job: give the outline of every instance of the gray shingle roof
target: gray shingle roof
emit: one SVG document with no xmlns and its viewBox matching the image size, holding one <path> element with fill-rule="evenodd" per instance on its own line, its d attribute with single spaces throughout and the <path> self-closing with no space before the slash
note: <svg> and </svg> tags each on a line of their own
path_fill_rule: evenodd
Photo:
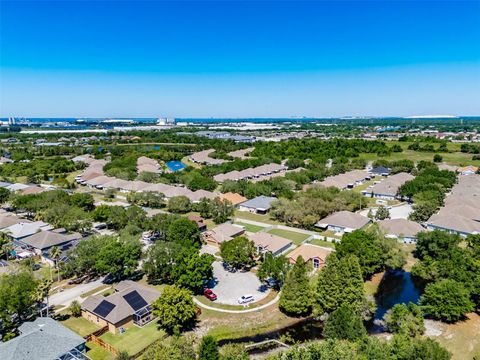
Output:
<svg viewBox="0 0 480 360">
<path fill-rule="evenodd" d="M 272 202 L 273 202 L 278 199 L 277 198 L 264 196 L 263 195 L 246 201 L 240 204 L 240 206 L 245 207 L 261 210 L 268 211 L 270 208 Z"/>
<path fill-rule="evenodd" d="M 75 348 L 85 343 L 85 339 L 65 327 L 56 321 L 50 318 L 38 318 L 34 321 L 25 323 L 20 327 L 21 335 L 5 343 L 0 343 L 0 359 L 5 360 L 53 360 Z"/>
</svg>

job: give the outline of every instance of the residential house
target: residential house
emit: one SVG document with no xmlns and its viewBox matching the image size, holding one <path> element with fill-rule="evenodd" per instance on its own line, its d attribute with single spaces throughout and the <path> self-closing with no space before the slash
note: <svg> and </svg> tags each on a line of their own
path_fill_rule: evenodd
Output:
<svg viewBox="0 0 480 360">
<path fill-rule="evenodd" d="M 480 234 L 480 222 L 464 217 L 454 214 L 433 214 L 427 222 L 427 229 L 432 230 L 436 229 L 460 235 L 460 236 L 465 237 L 471 234 Z"/>
<path fill-rule="evenodd" d="M 324 266 L 327 257 L 333 250 L 311 244 L 303 244 L 298 247 L 288 254 L 288 259 L 291 264 L 295 264 L 299 257 L 302 257 L 304 261 L 311 264 L 314 270 L 318 270 L 320 268 Z"/>
<path fill-rule="evenodd" d="M 315 226 L 320 228 L 329 230 L 338 233 L 352 232 L 352 231 L 360 229 L 367 225 L 370 221 L 369 218 L 359 214 L 348 211 L 339 211 L 318 221 Z"/>
<path fill-rule="evenodd" d="M 277 200 L 277 198 L 273 197 L 264 196 L 262 195 L 239 204 L 239 211 L 248 211 L 253 213 L 262 214 L 266 214 L 269 210 L 273 202 Z"/>
<path fill-rule="evenodd" d="M 233 238 L 244 234 L 245 230 L 242 226 L 227 223 L 223 223 L 211 230 L 206 231 L 204 234 L 204 240 L 209 243 L 216 245 L 220 245 L 222 242 L 232 240 Z"/>
<path fill-rule="evenodd" d="M 289 249 L 292 244 L 290 240 L 271 234 L 264 232 L 257 232 L 249 235 L 248 238 L 254 242 L 258 253 L 261 254 L 268 252 L 271 252 L 275 256 L 279 255 Z"/>
<path fill-rule="evenodd" d="M 154 301 L 161 295 L 156 289 L 128 280 L 118 283 L 113 294 L 105 297 L 101 295 L 93 295 L 88 297 L 82 304 L 82 316 L 88 320 L 103 327 L 108 325 L 108 330 L 112 333 L 116 333 L 121 328 L 129 327 L 133 325 L 142 326 L 148 323 L 154 319 L 151 306 Z"/>
<path fill-rule="evenodd" d="M 19 241 L 40 231 L 52 230 L 54 228 L 50 225 L 42 221 L 38 221 L 32 222 L 22 221 L 22 222 L 14 224 L 1 230 L 6 233 L 12 238 L 14 243 Z"/>
<path fill-rule="evenodd" d="M 83 238 L 81 234 L 77 233 L 66 233 L 64 229 L 54 229 L 56 230 L 40 231 L 34 234 L 23 238 L 19 240 L 14 241 L 15 245 L 19 246 L 23 249 L 29 250 L 33 250 L 35 254 L 40 255 L 43 261 L 53 265 L 54 261 L 50 256 L 50 251 L 52 247 L 58 247 L 61 251 L 63 253 L 70 249 L 79 241 Z"/>
<path fill-rule="evenodd" d="M 188 218 L 191 221 L 195 222 L 199 230 L 202 232 L 206 230 L 207 230 L 207 226 L 202 217 L 197 215 L 188 215 L 187 219 Z"/>
<path fill-rule="evenodd" d="M 369 197 L 378 198 L 388 200 L 395 200 L 398 196 L 398 191 L 401 186 L 406 182 L 414 179 L 413 175 L 406 173 L 398 173 L 387 178 L 379 182 L 372 186 L 372 188 L 362 191 L 362 194 Z"/>
<path fill-rule="evenodd" d="M 236 193 L 228 192 L 229 193 L 219 194 L 219 197 L 220 199 L 229 201 L 235 206 L 248 200 L 248 199 L 241 195 Z"/>
<path fill-rule="evenodd" d="M 25 322 L 19 328 L 20 335 L 6 342 L 0 342 L 0 359 L 5 360 L 53 360 L 58 359 L 67 360 L 71 359 L 88 360 L 89 358 L 84 355 L 86 347 L 85 346 L 86 341 L 85 339 L 51 318 L 45 317 L 40 317 L 31 322 Z"/>
<path fill-rule="evenodd" d="M 400 219 L 389 219 L 378 221 L 379 228 L 385 233 L 387 237 L 398 239 L 404 243 L 415 243 L 417 239 L 417 234 L 425 230 L 421 225 L 413 221 L 408 220 L 398 218 Z"/>
</svg>

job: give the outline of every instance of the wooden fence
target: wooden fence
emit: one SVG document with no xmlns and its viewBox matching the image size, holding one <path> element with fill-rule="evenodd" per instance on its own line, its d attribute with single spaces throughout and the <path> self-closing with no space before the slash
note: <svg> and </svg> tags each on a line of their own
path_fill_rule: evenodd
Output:
<svg viewBox="0 0 480 360">
<path fill-rule="evenodd" d="M 116 356 L 119 352 L 120 351 L 108 343 L 102 340 L 100 337 L 108 331 L 108 326 L 106 326 L 84 337 L 87 342 L 92 342 L 98 345 L 109 352 Z"/>
</svg>

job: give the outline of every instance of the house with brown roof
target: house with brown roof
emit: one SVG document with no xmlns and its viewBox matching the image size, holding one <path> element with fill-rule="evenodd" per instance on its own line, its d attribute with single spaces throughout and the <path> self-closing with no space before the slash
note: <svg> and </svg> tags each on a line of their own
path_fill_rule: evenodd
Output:
<svg viewBox="0 0 480 360">
<path fill-rule="evenodd" d="M 386 237 L 394 238 L 399 240 L 405 243 L 415 243 L 417 239 L 417 234 L 425 230 L 421 225 L 413 221 L 408 220 L 399 218 L 400 219 L 389 219 L 378 221 L 379 228 L 385 233 Z"/>
<path fill-rule="evenodd" d="M 128 280 L 118 283 L 113 294 L 106 297 L 99 295 L 93 295 L 88 297 L 81 305 L 82 311 L 82 316 L 89 321 L 102 327 L 107 326 L 109 331 L 115 334 L 119 328 L 136 325 L 141 327 L 153 320 L 154 318 L 151 305 L 161 295 L 156 289 Z"/>
<path fill-rule="evenodd" d="M 338 233 L 352 232 L 352 231 L 360 229 L 367 225 L 370 221 L 369 218 L 359 214 L 348 211 L 339 211 L 318 221 L 315 226 L 320 228 L 329 230 Z"/>
<path fill-rule="evenodd" d="M 208 243 L 219 246 L 222 242 L 231 240 L 236 237 L 244 234 L 245 230 L 242 226 L 227 223 L 223 223 L 211 230 L 206 231 L 204 234 L 204 240 Z"/>
<path fill-rule="evenodd" d="M 324 266 L 327 257 L 333 250 L 311 244 L 302 244 L 291 252 L 288 255 L 289 262 L 292 264 L 296 263 L 297 259 L 301 256 L 305 262 L 311 263 L 313 270 L 317 270 Z"/>
<path fill-rule="evenodd" d="M 226 193 L 218 195 L 220 199 L 229 201 L 235 206 L 248 200 L 247 199 L 247 198 L 237 193 L 229 192 Z"/>
<path fill-rule="evenodd" d="M 253 241 L 257 249 L 257 253 L 262 254 L 267 252 L 271 252 L 275 256 L 279 255 L 289 249 L 292 244 L 291 241 L 282 237 L 271 234 L 264 232 L 257 232 L 249 235 L 248 238 Z"/>
<path fill-rule="evenodd" d="M 191 221 L 195 222 L 199 230 L 202 232 L 206 230 L 207 230 L 207 226 L 204 220 L 201 216 L 195 215 L 191 214 L 193 215 L 188 215 L 187 218 Z"/>
</svg>

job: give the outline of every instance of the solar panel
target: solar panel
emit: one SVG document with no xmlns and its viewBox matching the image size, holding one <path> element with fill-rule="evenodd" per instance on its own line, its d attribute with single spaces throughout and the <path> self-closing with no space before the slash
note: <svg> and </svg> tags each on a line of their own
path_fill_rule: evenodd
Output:
<svg viewBox="0 0 480 360">
<path fill-rule="evenodd" d="M 140 295 L 136 290 L 135 290 L 131 292 L 123 296 L 123 297 L 128 304 L 136 311 L 148 305 L 148 304 Z"/>
<path fill-rule="evenodd" d="M 104 318 L 114 309 L 115 305 L 105 300 L 104 300 L 92 311 L 96 314 Z"/>
</svg>

